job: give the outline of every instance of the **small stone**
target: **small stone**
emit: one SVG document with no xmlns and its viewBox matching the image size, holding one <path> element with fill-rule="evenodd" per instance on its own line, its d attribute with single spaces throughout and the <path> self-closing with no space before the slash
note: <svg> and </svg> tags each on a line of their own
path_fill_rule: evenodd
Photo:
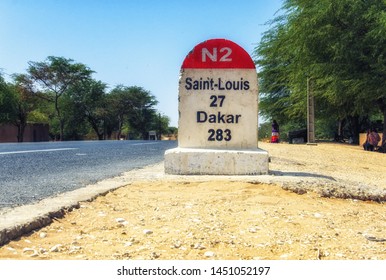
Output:
<svg viewBox="0 0 386 280">
<path fill-rule="evenodd" d="M 142 232 L 146 235 L 149 235 L 153 233 L 154 232 L 148 229 L 146 229 Z"/>
<path fill-rule="evenodd" d="M 46 254 L 47 252 L 47 250 L 43 248 L 39 248 L 39 253 L 42 254 Z"/>
<path fill-rule="evenodd" d="M 122 224 L 127 224 L 128 222 L 123 218 L 116 218 L 116 222 Z"/>
<path fill-rule="evenodd" d="M 249 232 L 252 233 L 256 233 L 257 232 L 257 228 L 253 227 L 254 228 L 249 228 Z"/>
<path fill-rule="evenodd" d="M 29 257 L 33 257 L 38 256 L 38 252 L 35 249 L 31 248 L 24 248 L 23 250 L 23 254 L 25 254 L 29 256 Z"/>
<path fill-rule="evenodd" d="M 180 241 L 177 241 L 173 243 L 172 248 L 180 248 L 182 244 L 181 243 Z"/>
<path fill-rule="evenodd" d="M 208 258 L 213 257 L 217 256 L 216 255 L 215 253 L 211 251 L 208 251 L 204 253 L 204 256 Z"/>
<path fill-rule="evenodd" d="M 116 219 L 115 219 L 118 224 L 117 226 L 119 227 L 123 227 L 129 223 L 123 218 L 118 218 Z"/>
<path fill-rule="evenodd" d="M 97 239 L 96 238 L 96 236 L 89 234 L 87 234 L 87 237 L 93 240 Z"/>
<path fill-rule="evenodd" d="M 62 246 L 61 244 L 56 244 L 58 245 L 53 245 L 55 246 L 51 247 L 50 252 L 59 252 L 59 251 Z"/>
<path fill-rule="evenodd" d="M 320 218 L 323 216 L 319 213 L 315 213 L 314 216 L 316 218 Z"/>
<path fill-rule="evenodd" d="M 40 238 L 46 238 L 47 237 L 47 233 L 43 232 L 42 231 L 39 235 Z"/>
<path fill-rule="evenodd" d="M 284 254 L 280 256 L 280 259 L 289 259 L 287 258 L 291 255 L 287 254 Z"/>
<path fill-rule="evenodd" d="M 70 254 L 74 254 L 79 252 L 82 248 L 81 246 L 71 246 L 68 253 Z"/>
<path fill-rule="evenodd" d="M 195 249 L 202 250 L 207 248 L 200 243 L 197 243 L 193 245 L 193 248 Z"/>
<path fill-rule="evenodd" d="M 24 253 L 34 252 L 36 250 L 32 248 L 24 248 L 23 250 L 23 254 Z"/>
</svg>

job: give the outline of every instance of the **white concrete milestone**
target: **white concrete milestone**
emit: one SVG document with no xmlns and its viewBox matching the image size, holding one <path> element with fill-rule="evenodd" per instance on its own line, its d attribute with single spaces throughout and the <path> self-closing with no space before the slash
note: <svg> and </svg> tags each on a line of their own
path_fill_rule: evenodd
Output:
<svg viewBox="0 0 386 280">
<path fill-rule="evenodd" d="M 167 174 L 212 175 L 256 175 L 267 174 L 268 170 L 268 159 L 267 152 L 261 149 L 247 150 L 230 150 L 208 149 L 186 148 L 177 148 L 165 151 L 165 170 Z"/>
<path fill-rule="evenodd" d="M 189 53 L 182 64 L 179 88 L 179 117 L 178 148 L 165 151 L 165 172 L 169 174 L 198 174 L 229 175 L 268 174 L 268 153 L 258 148 L 258 88 L 257 75 L 254 63 L 246 51 L 231 41 L 223 39 L 212 39 L 199 44 Z"/>
</svg>

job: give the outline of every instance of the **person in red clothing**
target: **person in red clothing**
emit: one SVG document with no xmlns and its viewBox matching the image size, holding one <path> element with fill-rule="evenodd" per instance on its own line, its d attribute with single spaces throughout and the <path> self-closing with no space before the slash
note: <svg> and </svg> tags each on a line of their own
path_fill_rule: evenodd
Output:
<svg viewBox="0 0 386 280">
<path fill-rule="evenodd" d="M 369 129 L 367 133 L 366 141 L 363 146 L 366 151 L 374 151 L 375 148 L 378 147 L 378 144 L 381 139 L 379 135 L 375 129 Z"/>
<path fill-rule="evenodd" d="M 279 126 L 276 120 L 273 120 L 272 126 L 272 130 L 271 143 L 279 143 L 280 135 Z"/>
</svg>

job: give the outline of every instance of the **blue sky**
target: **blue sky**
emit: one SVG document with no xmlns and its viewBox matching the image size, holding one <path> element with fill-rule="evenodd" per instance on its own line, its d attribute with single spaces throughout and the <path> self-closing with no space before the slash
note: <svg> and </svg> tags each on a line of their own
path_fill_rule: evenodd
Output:
<svg viewBox="0 0 386 280">
<path fill-rule="evenodd" d="M 0 69 L 6 79 L 13 73 L 25 73 L 30 61 L 43 61 L 49 56 L 61 56 L 83 63 L 95 71 L 94 78 L 106 83 L 111 88 L 119 84 L 127 86 L 140 86 L 151 92 L 159 102 L 157 109 L 170 118 L 172 127 L 178 124 L 178 82 L 180 67 L 185 57 L 195 45 L 208 39 L 221 38 L 232 40 L 251 54 L 261 38 L 262 34 L 268 27 L 265 23 L 273 18 L 282 5 L 283 0 L 135 0 L 0 0 Z"/>
</svg>

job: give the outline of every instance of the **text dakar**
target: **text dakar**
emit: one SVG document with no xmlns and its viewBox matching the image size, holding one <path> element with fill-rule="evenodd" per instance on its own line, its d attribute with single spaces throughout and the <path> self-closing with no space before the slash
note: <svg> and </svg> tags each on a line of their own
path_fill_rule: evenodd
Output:
<svg viewBox="0 0 386 280">
<path fill-rule="evenodd" d="M 229 123 L 227 124 L 239 123 L 241 116 L 241 114 L 234 114 L 236 115 L 230 114 L 222 114 L 221 112 L 217 112 L 217 114 L 208 114 L 207 112 L 201 111 L 197 111 L 197 123 L 203 123 L 207 122 L 210 123 Z"/>
</svg>

